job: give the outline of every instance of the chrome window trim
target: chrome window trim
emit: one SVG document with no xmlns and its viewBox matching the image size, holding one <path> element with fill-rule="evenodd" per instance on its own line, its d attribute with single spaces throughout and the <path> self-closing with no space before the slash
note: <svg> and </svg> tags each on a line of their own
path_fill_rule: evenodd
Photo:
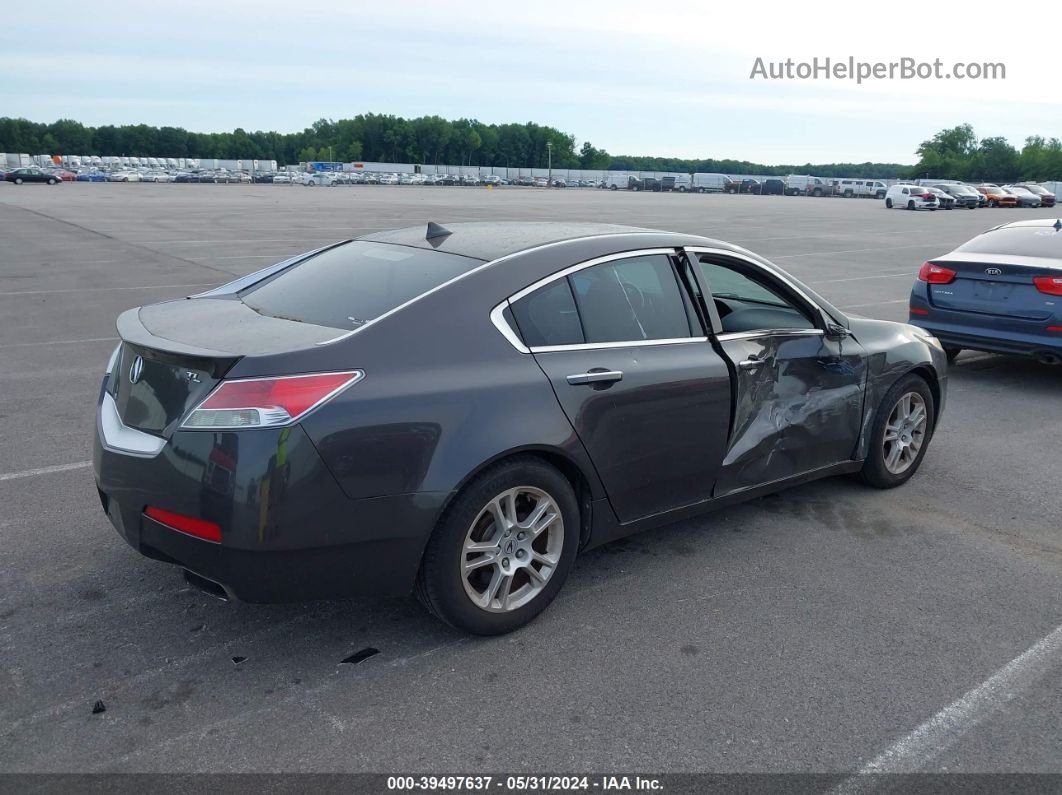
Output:
<svg viewBox="0 0 1062 795">
<path fill-rule="evenodd" d="M 825 332 L 821 329 L 770 329 L 766 330 L 757 330 L 746 332 L 729 332 L 720 334 L 716 336 L 716 340 L 722 342 L 736 340 L 741 340 L 772 336 L 824 336 Z"/>
<path fill-rule="evenodd" d="M 547 346 L 537 346 L 531 348 L 527 351 L 534 354 L 570 351 L 599 350 L 607 349 L 628 348 L 696 343 L 707 343 L 708 337 L 689 337 L 646 340 L 608 342 Z"/>
<path fill-rule="evenodd" d="M 561 351 L 588 350 L 607 348 L 631 347 L 699 341 L 704 342 L 707 338 L 688 337 L 659 340 L 635 340 L 600 343 L 586 343 L 566 345 L 528 347 L 514 330 L 506 321 L 503 315 L 504 310 L 514 302 L 556 281 L 587 268 L 613 261 L 636 257 L 657 255 L 674 256 L 678 247 L 643 249 L 609 254 L 569 266 L 537 281 L 513 294 L 498 304 L 491 311 L 490 320 L 503 336 L 521 353 L 540 353 Z"/>
<path fill-rule="evenodd" d="M 797 295 L 820 316 L 825 314 L 815 301 L 811 299 L 808 295 L 788 278 L 779 272 L 777 268 L 770 263 L 770 267 L 766 267 L 761 263 L 741 252 L 711 247 L 689 246 L 683 247 L 684 251 L 696 254 L 701 253 L 723 256 L 738 259 L 765 272 L 771 277 L 776 279 Z"/>
<path fill-rule="evenodd" d="M 143 458 L 155 458 L 166 445 L 167 440 L 129 427 L 122 422 L 113 397 L 105 391 L 97 415 L 97 424 L 103 446 L 110 451 Z"/>
</svg>

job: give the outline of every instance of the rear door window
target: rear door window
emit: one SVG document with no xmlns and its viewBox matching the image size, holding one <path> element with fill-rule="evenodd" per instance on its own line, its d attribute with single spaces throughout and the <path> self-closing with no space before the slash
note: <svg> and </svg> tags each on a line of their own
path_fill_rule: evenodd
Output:
<svg viewBox="0 0 1062 795">
<path fill-rule="evenodd" d="M 692 335 L 680 289 L 669 257 L 661 254 L 626 258 L 597 265 L 577 272 L 569 276 L 587 343 L 599 343 L 684 338 Z"/>
<path fill-rule="evenodd" d="M 239 295 L 242 301 L 263 315 L 349 330 L 354 329 L 482 264 L 481 260 L 442 252 L 405 246 L 359 241 L 355 241 L 325 251 L 266 280 L 241 291 Z"/>
<path fill-rule="evenodd" d="M 691 328 L 700 326 L 689 297 L 683 298 L 683 292 L 668 256 L 660 254 L 624 258 L 589 267 L 554 281 L 512 303 L 513 316 L 525 344 L 533 348 L 547 346 L 644 341 L 691 337 Z"/>
</svg>

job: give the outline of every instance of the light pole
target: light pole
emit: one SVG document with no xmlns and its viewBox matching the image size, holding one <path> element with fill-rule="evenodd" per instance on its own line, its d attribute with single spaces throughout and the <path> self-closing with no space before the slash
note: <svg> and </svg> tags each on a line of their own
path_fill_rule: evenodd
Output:
<svg viewBox="0 0 1062 795">
<path fill-rule="evenodd" d="M 546 145 L 548 154 L 548 167 L 547 188 L 552 187 L 552 171 L 551 158 L 553 145 L 552 142 L 547 141 Z"/>
</svg>

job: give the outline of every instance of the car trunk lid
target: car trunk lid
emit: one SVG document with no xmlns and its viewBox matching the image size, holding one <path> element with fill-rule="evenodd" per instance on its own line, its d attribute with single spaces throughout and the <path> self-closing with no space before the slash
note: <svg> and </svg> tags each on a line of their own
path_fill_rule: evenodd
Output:
<svg viewBox="0 0 1062 795">
<path fill-rule="evenodd" d="M 207 396 L 237 361 L 246 356 L 264 356 L 310 347 L 335 338 L 342 330 L 262 315 L 235 298 L 189 298 L 130 310 L 119 316 L 117 326 L 122 341 L 120 353 L 109 388 L 122 422 L 129 427 L 168 439 L 182 418 Z"/>
<path fill-rule="evenodd" d="M 1030 321 L 1045 321 L 1055 316 L 1062 299 L 1039 291 L 1033 281 L 1035 277 L 1059 275 L 1060 271 L 1036 257 L 1004 257 L 997 254 L 962 253 L 955 259 L 943 257 L 929 262 L 955 271 L 956 277 L 947 284 L 927 284 L 931 305 L 944 310 L 963 311 Z"/>
</svg>

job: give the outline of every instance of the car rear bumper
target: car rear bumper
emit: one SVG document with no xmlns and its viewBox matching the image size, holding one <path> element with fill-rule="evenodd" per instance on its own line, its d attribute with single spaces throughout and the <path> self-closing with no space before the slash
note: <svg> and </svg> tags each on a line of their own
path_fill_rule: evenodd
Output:
<svg viewBox="0 0 1062 795">
<path fill-rule="evenodd" d="M 176 432 L 156 456 L 132 455 L 107 447 L 98 426 L 94 445 L 93 466 L 103 508 L 115 528 L 130 545 L 148 557 L 175 564 L 220 586 L 228 596 L 250 602 L 282 602 L 365 594 L 399 595 L 411 592 L 423 549 L 447 495 L 425 492 L 351 500 L 344 494 L 300 426 L 233 432 Z M 146 505 L 215 523 L 221 527 L 221 543 L 204 540 L 174 529 L 143 514 Z"/>
<path fill-rule="evenodd" d="M 1005 332 L 1001 333 L 988 328 L 983 328 L 921 316 L 912 315 L 908 322 L 934 335 L 946 346 L 997 353 L 1039 357 L 1048 354 L 1062 357 L 1062 334 Z"/>
</svg>

